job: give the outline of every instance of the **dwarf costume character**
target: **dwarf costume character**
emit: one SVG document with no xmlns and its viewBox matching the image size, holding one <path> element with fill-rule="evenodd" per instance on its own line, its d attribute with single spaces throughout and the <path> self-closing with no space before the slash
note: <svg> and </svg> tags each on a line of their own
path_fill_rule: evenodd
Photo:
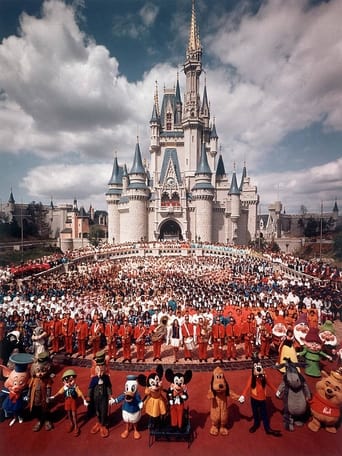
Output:
<svg viewBox="0 0 342 456">
<path fill-rule="evenodd" d="M 303 350 L 298 353 L 298 356 L 302 356 L 305 360 L 306 365 L 305 368 L 305 373 L 310 376 L 315 377 L 321 377 L 320 362 L 321 358 L 325 358 L 331 361 L 332 357 L 324 352 L 322 350 L 322 342 L 319 336 L 318 328 L 310 328 L 310 329 L 305 338 L 305 342 Z"/>
<path fill-rule="evenodd" d="M 112 386 L 110 378 L 106 372 L 105 353 L 103 351 L 96 353 L 95 360 L 96 365 L 95 368 L 95 375 L 92 376 L 89 384 L 88 393 L 88 400 L 89 400 L 91 409 L 96 413 L 97 421 L 91 429 L 91 433 L 94 434 L 100 432 L 101 437 L 108 437 L 109 434 L 107 421 L 108 419 L 108 408 L 109 402 L 112 398 Z"/>
</svg>

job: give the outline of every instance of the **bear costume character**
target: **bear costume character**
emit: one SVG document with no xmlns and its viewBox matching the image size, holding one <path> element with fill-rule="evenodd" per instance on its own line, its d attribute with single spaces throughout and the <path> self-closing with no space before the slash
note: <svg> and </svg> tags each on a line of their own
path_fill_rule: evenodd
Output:
<svg viewBox="0 0 342 456">
<path fill-rule="evenodd" d="M 186 385 L 191 381 L 192 377 L 192 371 L 188 370 L 184 373 L 174 373 L 172 369 L 167 369 L 165 373 L 165 378 L 171 383 L 167 391 L 167 397 L 170 410 L 171 424 L 172 428 L 180 430 L 183 428 L 183 420 L 184 404 L 187 399 L 188 401 L 188 394 Z"/>
<path fill-rule="evenodd" d="M 121 437 L 124 439 L 128 437 L 131 425 L 133 425 L 134 432 L 133 435 L 136 440 L 141 438 L 141 436 L 137 429 L 137 424 L 140 420 L 141 416 L 141 411 L 143 407 L 143 402 L 138 391 L 138 387 L 137 376 L 133 375 L 128 375 L 126 380 L 124 393 L 123 393 L 116 398 L 109 401 L 110 405 L 123 403 L 122 408 L 122 416 L 123 420 L 126 424 L 125 431 L 121 433 Z"/>
<path fill-rule="evenodd" d="M 210 434 L 214 436 L 223 435 L 228 435 L 227 422 L 228 424 L 228 397 L 231 396 L 234 400 L 238 400 L 240 396 L 229 390 L 229 385 L 225 377 L 223 369 L 220 367 L 216 367 L 213 372 L 211 382 L 210 388 L 206 397 L 210 400 L 210 417 L 211 421 Z"/>
<path fill-rule="evenodd" d="M 37 421 L 32 430 L 37 433 L 44 425 L 46 431 L 52 430 L 52 425 L 49 410 L 49 399 L 51 395 L 51 390 L 53 381 L 51 375 L 51 361 L 48 352 L 41 352 L 35 360 L 31 367 L 31 378 L 29 384 L 28 402 L 31 415 L 37 418 Z"/>
<path fill-rule="evenodd" d="M 308 427 L 311 431 L 316 432 L 322 427 L 324 427 L 326 431 L 335 434 L 337 431 L 336 427 L 340 421 L 341 416 L 342 398 L 342 366 L 335 371 L 331 371 L 329 374 L 322 370 L 322 377 L 316 384 L 316 390 L 310 403 L 310 408 L 312 416 L 312 420 L 308 423 Z"/>
</svg>

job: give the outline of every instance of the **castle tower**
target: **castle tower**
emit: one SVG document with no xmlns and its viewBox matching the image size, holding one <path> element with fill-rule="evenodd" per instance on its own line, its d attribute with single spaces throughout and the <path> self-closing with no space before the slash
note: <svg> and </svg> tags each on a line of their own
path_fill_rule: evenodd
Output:
<svg viewBox="0 0 342 456">
<path fill-rule="evenodd" d="M 231 209 L 230 213 L 231 221 L 232 228 L 231 229 L 230 242 L 236 243 L 238 238 L 238 223 L 240 215 L 240 191 L 238 187 L 235 168 L 233 172 L 232 179 L 230 189 L 228 193 L 231 198 Z"/>
<path fill-rule="evenodd" d="M 195 175 L 195 185 L 192 189 L 192 196 L 195 207 L 195 216 L 196 220 L 195 225 L 196 228 L 195 239 L 202 242 L 211 242 L 212 236 L 212 203 L 214 196 L 214 188 L 211 182 L 212 173 L 208 164 L 206 148 L 204 142 L 202 145 L 200 160 Z"/>
<path fill-rule="evenodd" d="M 115 156 L 113 166 L 112 175 L 108 183 L 109 188 L 106 194 L 106 199 L 108 207 L 108 242 L 111 243 L 120 242 L 120 219 L 118 209 L 120 198 L 123 190 L 122 177 L 123 172 L 118 163 L 117 156 Z"/>
<path fill-rule="evenodd" d="M 143 240 L 148 240 L 147 221 L 147 202 L 149 195 L 149 190 L 146 184 L 146 172 L 143 165 L 139 143 L 137 140 L 132 168 L 129 173 L 129 182 L 127 188 L 126 194 L 129 204 L 129 214 L 125 214 L 124 222 L 120 227 L 120 242 Z"/>
</svg>

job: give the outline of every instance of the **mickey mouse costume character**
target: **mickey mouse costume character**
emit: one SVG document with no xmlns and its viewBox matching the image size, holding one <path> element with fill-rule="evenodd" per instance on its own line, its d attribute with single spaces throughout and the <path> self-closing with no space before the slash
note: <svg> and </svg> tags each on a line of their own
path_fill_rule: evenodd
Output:
<svg viewBox="0 0 342 456">
<path fill-rule="evenodd" d="M 167 404 L 166 399 L 162 393 L 163 389 L 162 388 L 163 366 L 159 364 L 154 372 L 152 372 L 147 376 L 141 373 L 138 377 L 138 384 L 145 387 L 144 409 L 146 413 L 150 418 L 149 427 L 155 427 L 159 424 L 160 425 L 163 418 L 166 414 L 167 409 L 166 406 Z"/>
<path fill-rule="evenodd" d="M 170 410 L 171 426 L 180 430 L 183 428 L 183 421 L 184 403 L 188 398 L 188 394 L 186 386 L 192 379 L 192 371 L 188 370 L 184 373 L 174 373 L 172 369 L 167 369 L 165 373 L 165 378 L 171 383 L 167 391 L 167 397 Z"/>
<path fill-rule="evenodd" d="M 143 402 L 137 389 L 138 385 L 137 376 L 133 375 L 128 375 L 126 379 L 125 387 L 125 391 L 115 399 L 111 399 L 109 402 L 110 405 L 115 404 L 123 403 L 122 408 L 122 416 L 123 420 L 126 424 L 126 428 L 124 432 L 120 435 L 124 439 L 128 437 L 130 429 L 130 425 L 132 424 L 134 429 L 134 439 L 140 439 L 141 436 L 137 429 L 137 424 L 141 417 L 141 411 L 143 407 Z"/>
<path fill-rule="evenodd" d="M 244 403 L 246 394 L 249 390 L 254 422 L 252 427 L 248 431 L 253 434 L 260 426 L 260 421 L 262 420 L 266 434 L 274 436 L 281 436 L 280 430 L 273 430 L 270 426 L 267 410 L 266 397 L 266 386 L 269 386 L 276 394 L 277 390 L 268 380 L 266 374 L 258 356 L 254 354 L 252 369 L 252 373 L 247 382 L 242 394 L 239 399 L 239 403 Z"/>
</svg>

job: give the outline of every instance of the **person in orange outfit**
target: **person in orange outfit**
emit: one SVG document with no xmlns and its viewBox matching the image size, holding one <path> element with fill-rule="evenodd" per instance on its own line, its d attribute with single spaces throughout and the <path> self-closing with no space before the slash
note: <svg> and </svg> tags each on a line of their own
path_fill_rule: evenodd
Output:
<svg viewBox="0 0 342 456">
<path fill-rule="evenodd" d="M 137 362 L 142 361 L 140 362 L 145 362 L 145 344 L 146 336 L 148 331 L 146 327 L 144 325 L 143 319 L 139 317 L 138 324 L 134 329 L 133 337 L 135 341 L 137 356 Z"/>
<path fill-rule="evenodd" d="M 61 327 L 61 333 L 63 337 L 64 341 L 64 348 L 67 356 L 71 356 L 73 352 L 73 337 L 75 329 L 75 322 L 73 318 L 72 319 L 71 314 L 69 310 L 67 310 L 63 319 L 62 318 Z"/>
<path fill-rule="evenodd" d="M 124 317 L 123 323 L 119 328 L 119 337 L 120 335 L 122 341 L 123 355 L 123 362 L 131 362 L 131 348 L 133 333 L 133 329 L 131 325 L 130 325 L 128 321 L 128 317 Z"/>
<path fill-rule="evenodd" d="M 109 320 L 105 326 L 105 334 L 108 351 L 108 355 L 109 359 L 114 359 L 112 360 L 116 361 L 117 355 L 117 347 L 116 343 L 118 335 L 119 329 L 119 325 L 114 321 L 114 317 L 112 315 L 109 319 Z"/>
<path fill-rule="evenodd" d="M 262 322 L 259 328 L 260 340 L 260 356 L 262 359 L 266 357 L 267 358 L 269 357 L 272 338 L 272 328 L 271 324 L 267 321 L 266 316 L 262 316 Z"/>
<path fill-rule="evenodd" d="M 213 362 L 219 361 L 222 362 L 223 360 L 223 346 L 225 342 L 225 327 L 221 322 L 219 317 L 216 317 L 214 324 L 212 325 L 212 329 L 213 351 Z"/>
<path fill-rule="evenodd" d="M 208 321 L 203 319 L 203 317 L 200 317 L 198 321 L 198 325 L 196 329 L 198 348 L 199 361 L 202 362 L 207 362 L 208 360 L 208 354 L 207 352 L 208 348 L 208 344 L 211 337 L 211 329 L 210 325 Z"/>
<path fill-rule="evenodd" d="M 253 350 L 256 333 L 256 327 L 255 322 L 251 317 L 251 315 L 248 315 L 247 319 L 243 324 L 242 329 L 244 336 L 244 346 L 245 358 L 247 359 L 252 357 Z"/>
<path fill-rule="evenodd" d="M 227 358 L 229 361 L 232 357 L 235 360 L 237 360 L 237 350 L 236 345 L 239 338 L 240 332 L 238 327 L 236 324 L 235 319 L 231 317 L 229 322 L 225 329 L 226 336 L 227 340 Z"/>
<path fill-rule="evenodd" d="M 56 354 L 59 352 L 60 346 L 60 337 L 62 333 L 61 330 L 62 321 L 60 320 L 57 313 L 55 313 L 53 319 L 49 323 L 48 329 L 48 333 L 49 341 L 51 345 L 51 350 L 52 354 Z"/>
<path fill-rule="evenodd" d="M 85 320 L 84 313 L 82 312 L 81 311 L 79 320 L 76 325 L 75 329 L 77 342 L 78 350 L 78 356 L 82 356 L 84 359 L 86 355 L 86 344 L 88 339 L 89 333 L 88 323 Z"/>
<path fill-rule="evenodd" d="M 93 356 L 96 356 L 96 353 L 100 350 L 101 346 L 101 338 L 105 331 L 104 326 L 104 325 L 100 320 L 98 314 L 94 314 L 93 319 L 93 321 L 90 327 L 89 332 L 90 341 L 92 346 L 92 350 Z"/>
</svg>

